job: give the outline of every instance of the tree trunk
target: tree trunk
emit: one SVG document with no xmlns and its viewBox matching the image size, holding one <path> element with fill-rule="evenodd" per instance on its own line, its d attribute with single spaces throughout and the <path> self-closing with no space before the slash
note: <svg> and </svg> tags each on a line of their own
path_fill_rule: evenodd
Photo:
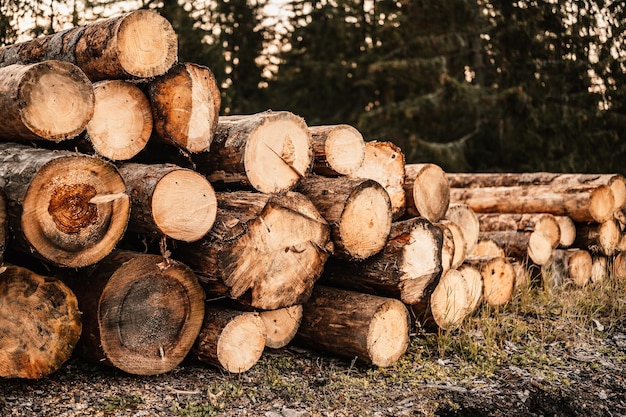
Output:
<svg viewBox="0 0 626 417">
<path fill-rule="evenodd" d="M 541 233 L 552 242 L 553 249 L 557 247 L 561 240 L 560 226 L 555 216 L 545 213 L 526 213 L 522 214 L 508 213 L 476 213 L 479 220 L 480 230 L 485 232 L 502 231 L 515 231 L 529 233 Z"/>
<path fill-rule="evenodd" d="M 441 256 L 443 237 L 442 230 L 423 218 L 414 218 L 393 223 L 389 238 L 383 250 L 377 254 L 358 262 L 344 260 L 332 257 L 327 261 L 322 278 L 322 283 L 361 292 L 385 297 L 396 298 L 408 304 L 414 304 L 429 296 L 436 285 L 442 271 Z"/>
<path fill-rule="evenodd" d="M 175 257 L 188 264 L 194 269 L 208 293 L 214 296 L 227 296 L 244 305 L 264 310 L 271 310 L 303 303 L 309 296 L 315 282 L 318 278 L 332 249 L 329 226 L 308 198 L 299 193 L 289 192 L 283 195 L 275 195 L 240 191 L 225 193 L 217 193 L 219 211 L 213 229 L 202 239 L 193 243 L 182 243 L 173 249 Z"/>
<path fill-rule="evenodd" d="M 504 251 L 506 256 L 515 258 L 523 261 L 528 260 L 536 265 L 545 265 L 550 259 L 555 248 L 553 241 L 545 236 L 541 233 L 533 232 L 526 232 L 513 230 L 507 231 L 480 232 L 480 237 L 490 239 L 497 243 Z"/>
<path fill-rule="evenodd" d="M 431 329 L 452 330 L 457 328 L 470 313 L 470 294 L 467 282 L 461 273 L 455 269 L 450 269 L 442 276 L 431 295 L 426 299 L 410 306 L 420 326 L 426 329 Z"/>
<path fill-rule="evenodd" d="M 217 198 L 212 186 L 206 178 L 197 172 L 170 164 L 148 164 L 126 163 L 119 166 L 119 170 L 126 184 L 127 192 L 131 197 L 132 206 L 130 220 L 128 226 L 130 230 L 154 236 L 165 236 L 178 240 L 190 242 L 198 240 L 208 233 L 215 221 L 217 213 Z"/>
<path fill-rule="evenodd" d="M 473 314 L 478 308 L 483 298 L 483 280 L 481 270 L 476 266 L 468 264 L 463 264 L 458 269 L 466 283 L 466 286 L 468 290 L 468 315 Z"/>
<path fill-rule="evenodd" d="M 163 141 L 185 151 L 193 153 L 208 151 L 216 131 L 221 104 L 221 97 L 219 88 L 213 72 L 207 67 L 190 63 L 181 63 L 175 65 L 167 72 L 149 83 L 147 93 L 150 101 L 155 122 L 154 130 L 157 137 Z"/>
<path fill-rule="evenodd" d="M 389 196 L 385 189 L 378 183 L 372 180 L 338 177 L 334 178 L 312 175 L 302 180 L 297 189 L 312 201 L 320 213 L 329 222 L 331 229 L 331 235 L 335 250 L 333 255 L 347 259 L 365 259 L 381 251 L 385 244 L 391 229 L 392 217 L 392 209 Z"/>
<path fill-rule="evenodd" d="M 292 341 L 296 334 L 301 324 L 303 313 L 303 305 L 295 305 L 289 307 L 281 308 L 276 310 L 262 311 L 259 314 L 265 326 L 266 332 L 266 339 L 265 344 L 268 348 L 277 349 L 284 347 Z"/>
<path fill-rule="evenodd" d="M 437 165 L 430 163 L 424 164 L 407 164 L 405 167 L 405 177 L 404 188 L 406 195 L 406 211 L 408 215 L 422 217 L 427 219 L 432 222 L 437 222 L 444 218 L 449 206 L 450 200 L 450 187 L 445 172 Z"/>
<path fill-rule="evenodd" d="M 8 223 L 8 216 L 7 209 L 8 211 L 7 199 L 6 195 L 2 187 L 0 186 L 0 268 L 2 267 L 4 260 L 4 255 L 6 248 L 7 241 Z M 0 179 L 0 185 L 4 184 L 4 180 Z"/>
<path fill-rule="evenodd" d="M 466 245 L 466 252 L 467 254 L 471 253 L 479 238 L 479 233 L 480 231 L 478 218 L 476 214 L 468 205 L 456 203 L 457 204 L 450 204 L 445 216 L 445 219 L 449 220 L 457 224 L 462 230 Z"/>
<path fill-rule="evenodd" d="M 200 361 L 210 364 L 231 373 L 241 373 L 247 371 L 260 359 L 266 345 L 266 331 L 263 321 L 258 313 L 240 311 L 223 307 L 207 306 L 201 331 L 194 346 L 193 351 Z"/>
<path fill-rule="evenodd" d="M 146 147 L 152 133 L 153 125 L 152 113 L 149 101 L 141 89 L 134 84 L 124 80 L 105 80 L 94 83 L 95 103 L 95 110 L 93 116 L 86 127 L 85 137 L 78 142 L 83 152 L 94 153 L 113 161 L 123 161 L 131 159 Z"/>
<path fill-rule="evenodd" d="M 107 364 L 130 374 L 151 375 L 168 372 L 177 366 L 186 356 L 191 349 L 199 333 L 204 315 L 204 293 L 196 277 L 188 267 L 176 261 L 155 255 L 116 250 L 93 267 L 66 274 L 63 278 L 76 294 L 83 314 L 84 331 L 77 352 L 92 362 Z"/>
<path fill-rule="evenodd" d="M 560 234 L 561 238 L 560 239 L 559 246 L 562 248 L 566 248 L 574 244 L 576 236 L 576 226 L 570 217 L 566 216 L 555 216 L 555 218 L 559 224 Z"/>
<path fill-rule="evenodd" d="M 549 213 L 555 215 L 569 216 L 576 222 L 604 222 L 613 217 L 614 209 L 614 197 L 610 187 L 605 185 L 591 185 L 572 187 L 565 185 L 556 184 L 552 185 L 532 185 L 501 187 L 464 188 L 451 188 L 451 202 L 465 203 L 478 213 Z"/>
<path fill-rule="evenodd" d="M 251 115 L 231 116 L 220 116 L 210 151 L 191 155 L 198 171 L 206 175 L 209 180 L 214 183 L 247 188 L 251 187 L 263 193 L 278 193 L 293 189 L 301 179 L 308 175 L 312 165 L 313 157 L 310 133 L 303 119 L 289 112 L 279 112 L 268 111 Z"/>
<path fill-rule="evenodd" d="M 597 256 L 592 256 L 592 264 L 591 275 L 590 279 L 592 283 L 598 283 L 604 280 L 608 279 L 609 273 L 609 264 L 608 257 L 600 255 L 595 255 Z"/>
<path fill-rule="evenodd" d="M 158 13 L 150 10 L 140 10 L 98 21 L 24 42 L 6 46 L 0 48 L 0 67 L 18 63 L 21 64 L 51 60 L 67 61 L 79 66 L 91 80 L 141 78 L 154 77 L 167 71 L 178 60 L 178 39 L 170 23 Z"/>
<path fill-rule="evenodd" d="M 405 157 L 400 148 L 390 142 L 383 142 L 371 141 L 366 143 L 365 150 L 365 155 L 363 163 L 350 177 L 355 178 L 365 178 L 374 180 L 381 184 L 389 194 L 393 211 L 393 219 L 397 220 L 404 214 L 406 207 L 406 197 L 404 189 L 405 175 Z"/>
<path fill-rule="evenodd" d="M 14 247 L 27 254 L 33 253 L 56 265 L 76 268 L 94 264 L 111 252 L 125 232 L 129 217 L 130 203 L 123 180 L 114 166 L 98 158 L 69 152 L 53 151 L 9 143 L 0 144 L 0 176 L 6 180 L 5 190 L 9 205 L 9 227 L 15 242 Z"/>
<path fill-rule="evenodd" d="M 354 173 L 362 164 L 365 156 L 365 142 L 360 132 L 355 128 L 349 125 L 342 124 L 338 125 L 316 126 L 309 126 L 309 132 L 311 133 L 313 154 L 314 155 L 313 170 L 316 174 L 329 176 L 350 175 Z"/>
<path fill-rule="evenodd" d="M 616 279 L 626 279 L 626 252 L 619 252 L 613 259 L 612 265 L 609 271 L 614 275 Z"/>
<path fill-rule="evenodd" d="M 12 265 L 7 265 L 0 268 L 0 322 L 2 326 L 0 333 L 0 377 L 37 379 L 45 377 L 58 370 L 65 361 L 69 359 L 79 339 L 81 332 L 81 315 L 75 295 L 68 287 L 56 278 L 39 275 L 25 268 Z"/>
<path fill-rule="evenodd" d="M 587 250 L 579 249 L 557 249 L 554 253 L 550 263 L 542 267 L 541 271 L 544 285 L 551 289 L 562 287 L 569 284 L 573 284 L 578 287 L 583 287 L 589 282 L 592 272 L 592 258 L 590 254 Z"/>
<path fill-rule="evenodd" d="M 50 141 L 57 142 L 75 137 L 83 131 L 94 114 L 94 92 L 91 82 L 79 68 L 67 62 L 49 61 L 27 65 L 12 65 L 0 69 L 0 138 L 4 141 Z"/>
<path fill-rule="evenodd" d="M 466 255 L 465 250 L 465 242 L 462 229 L 455 223 L 451 221 L 444 219 L 434 224 L 442 230 L 442 235 L 443 239 L 441 261 L 442 259 L 442 273 L 445 273 L 449 269 L 457 269 L 463 262 Z"/>
<path fill-rule="evenodd" d="M 407 351 L 409 340 L 409 315 L 406 306 L 399 300 L 318 285 L 314 290 L 311 298 L 304 305 L 303 318 L 295 339 L 298 344 L 314 349 L 323 350 L 348 359 L 355 359 L 381 367 L 390 367 Z"/>
<path fill-rule="evenodd" d="M 593 253 L 603 254 L 601 255 L 611 256 L 617 253 L 622 234 L 617 220 L 611 219 L 602 223 L 580 223 L 576 225 L 576 238 L 573 246 L 579 248 L 586 249 Z"/>
<path fill-rule="evenodd" d="M 479 269 L 483 279 L 483 298 L 486 303 L 493 306 L 498 306 L 506 304 L 511 300 L 514 289 L 516 273 L 511 263 L 506 258 L 500 257 L 481 257 L 471 256 L 466 259 L 465 263 Z"/>
</svg>

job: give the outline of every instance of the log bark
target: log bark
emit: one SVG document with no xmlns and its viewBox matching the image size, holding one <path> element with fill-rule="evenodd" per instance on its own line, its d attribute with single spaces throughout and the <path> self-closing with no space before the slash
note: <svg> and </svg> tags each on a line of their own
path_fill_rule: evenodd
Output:
<svg viewBox="0 0 626 417">
<path fill-rule="evenodd" d="M 527 261 L 541 266 L 549 262 L 553 251 L 555 249 L 553 240 L 549 239 L 541 233 L 533 232 L 526 232 L 513 230 L 508 231 L 480 232 L 481 238 L 486 238 L 495 241 L 504 251 L 507 257 L 512 257 L 523 261 Z"/>
<path fill-rule="evenodd" d="M 559 244 L 560 248 L 566 248 L 574 244 L 576 236 L 576 225 L 570 217 L 566 216 L 555 216 L 555 218 L 559 224 L 560 234 L 561 238 Z"/>
<path fill-rule="evenodd" d="M 576 225 L 576 238 L 573 246 L 579 248 L 586 249 L 595 254 L 599 254 L 611 256 L 617 253 L 622 235 L 618 222 L 614 218 L 602 223 L 580 223 Z"/>
<path fill-rule="evenodd" d="M 500 231 L 515 231 L 529 233 L 541 233 L 552 242 L 553 249 L 560 245 L 561 237 L 560 226 L 555 216 L 545 213 L 526 213 L 522 214 L 508 213 L 477 213 L 480 230 L 485 232 Z"/>
<path fill-rule="evenodd" d="M 293 340 L 301 324 L 303 313 L 303 305 L 296 305 L 275 310 L 264 311 L 258 312 L 264 324 L 266 332 L 265 346 L 274 349 L 278 349 L 286 346 Z"/>
<path fill-rule="evenodd" d="M 198 240 L 208 233 L 215 221 L 217 213 L 217 200 L 215 192 L 209 181 L 203 176 L 197 172 L 170 164 L 151 164 L 125 163 L 119 165 L 119 171 L 125 181 L 127 192 L 131 197 L 131 214 L 128 226 L 129 230 L 153 236 L 166 236 L 176 240 L 189 242 Z"/>
<path fill-rule="evenodd" d="M 82 327 L 81 316 L 75 294 L 57 278 L 39 275 L 26 268 L 13 265 L 0 266 L 0 322 L 2 326 L 0 333 L 0 377 L 11 378 L 41 379 L 57 371 L 70 357 L 79 339 Z"/>
<path fill-rule="evenodd" d="M 58 142 L 75 137 L 83 131 L 94 114 L 94 92 L 91 82 L 79 68 L 70 63 L 57 61 L 46 61 L 46 62 L 23 65 L 15 64 L 0 69 L 0 137 L 4 141 L 47 141 Z"/>
<path fill-rule="evenodd" d="M 309 297 L 314 284 L 322 272 L 325 263 L 332 250 L 329 226 L 308 198 L 296 192 L 289 192 L 283 195 L 276 195 L 239 191 L 240 192 L 217 193 L 218 212 L 213 229 L 203 238 L 196 242 L 178 244 L 173 250 L 174 256 L 192 267 L 210 295 L 229 297 L 243 305 L 265 310 L 272 310 L 302 303 Z"/>
<path fill-rule="evenodd" d="M 320 285 L 316 286 L 310 299 L 304 305 L 303 318 L 294 342 L 309 348 L 323 350 L 348 359 L 355 359 L 381 367 L 390 367 L 407 351 L 409 340 L 409 316 L 407 308 L 402 302 L 394 299 Z"/>
<path fill-rule="evenodd" d="M 321 280 L 323 284 L 380 296 L 398 299 L 408 304 L 414 304 L 431 294 L 442 272 L 441 255 L 443 237 L 442 230 L 424 218 L 414 218 L 403 221 L 394 222 L 387 243 L 381 252 L 359 262 L 353 262 L 332 257 L 327 262 Z"/>
<path fill-rule="evenodd" d="M 445 216 L 445 219 L 452 221 L 461 227 L 466 245 L 466 253 L 471 253 L 479 238 L 479 222 L 476 213 L 468 205 L 460 203 L 453 203 L 455 204 L 450 204 Z"/>
<path fill-rule="evenodd" d="M 201 330 L 193 349 L 194 353 L 200 361 L 207 363 L 231 373 L 242 373 L 248 370 L 259 361 L 266 345 L 266 330 L 263 321 L 258 313 L 240 311 L 223 307 L 207 306 Z"/>
<path fill-rule="evenodd" d="M 160 76 L 150 82 L 147 87 L 147 94 L 151 103 L 152 113 L 155 123 L 154 129 L 155 137 L 184 151 L 193 153 L 209 151 L 217 126 L 221 104 L 221 97 L 219 88 L 213 72 L 208 67 L 191 63 L 180 63 L 173 66 L 167 73 Z"/>
<path fill-rule="evenodd" d="M 488 304 L 494 306 L 500 306 L 509 302 L 512 298 L 514 289 L 516 273 L 511 263 L 506 258 L 500 257 L 481 257 L 471 256 L 466 259 L 465 263 L 474 267 L 480 270 L 483 280 L 483 300 Z"/>
<path fill-rule="evenodd" d="M 5 46 L 0 49 L 0 66 L 15 64 L 25 64 L 50 60 L 66 61 L 78 65 L 92 81 L 111 79 L 145 78 L 157 76 L 167 71 L 178 59 L 178 42 L 176 34 L 168 21 L 156 12 L 148 10 L 140 10 L 101 20 L 23 42 Z"/>
<path fill-rule="evenodd" d="M 129 251 L 116 250 L 92 267 L 64 274 L 63 279 L 76 294 L 83 317 L 83 333 L 76 352 L 91 361 L 108 365 L 131 374 L 142 375 L 153 375 L 168 372 L 177 366 L 190 351 L 199 333 L 204 315 L 204 293 L 197 278 L 189 268 L 182 263 L 156 255 L 138 253 Z"/>
<path fill-rule="evenodd" d="M 419 303 L 410 306 L 414 315 L 416 318 L 420 327 L 427 329 L 438 329 L 450 331 L 458 328 L 463 321 L 470 313 L 470 293 L 465 279 L 461 273 L 455 269 L 450 269 L 442 276 L 434 290 L 428 299 Z"/>
<path fill-rule="evenodd" d="M 405 175 L 405 157 L 400 148 L 391 142 L 385 142 L 371 141 L 366 143 L 364 160 L 361 166 L 349 177 L 356 178 L 365 178 L 374 180 L 381 184 L 386 190 L 390 196 L 393 212 L 393 219 L 397 220 L 404 214 L 406 207 L 406 197 L 404 189 Z"/>
<path fill-rule="evenodd" d="M 381 251 L 385 245 L 391 229 L 392 219 L 392 207 L 388 193 L 380 184 L 372 180 L 362 179 L 352 179 L 344 176 L 335 178 L 312 175 L 302 180 L 296 189 L 309 198 L 323 217 L 327 220 L 331 228 L 331 236 L 335 250 L 333 255 L 347 259 L 358 260 L 367 258 Z"/>
<path fill-rule="evenodd" d="M 95 99 L 95 106 L 93 116 L 87 125 L 84 137 L 78 142 L 82 152 L 94 153 L 112 161 L 125 161 L 134 157 L 146 147 L 152 133 L 153 125 L 152 113 L 149 101 L 146 96 L 138 86 L 130 82 L 122 80 L 103 80 L 93 84 Z"/>
<path fill-rule="evenodd" d="M 0 176 L 6 180 L 5 190 L 9 206 L 9 227 L 15 249 L 28 254 L 32 253 L 55 265 L 76 268 L 96 263 L 112 251 L 124 234 L 129 219 L 130 203 L 123 180 L 115 166 L 98 158 L 69 152 L 45 150 L 18 144 L 6 143 L 0 145 Z"/>
<path fill-rule="evenodd" d="M 466 204 L 478 213 L 549 213 L 554 215 L 569 216 L 576 222 L 596 222 L 600 223 L 608 220 L 614 216 L 614 197 L 610 187 L 606 185 L 592 185 L 571 187 L 556 185 L 532 185 L 501 187 L 464 188 L 451 188 L 451 202 Z"/>
<path fill-rule="evenodd" d="M 544 286 L 551 289 L 572 285 L 579 287 L 584 287 L 589 282 L 592 272 L 592 257 L 588 250 L 573 248 L 571 249 L 557 249 L 554 253 L 550 263 L 542 267 L 541 272 Z"/>
<path fill-rule="evenodd" d="M 445 173 L 442 168 L 437 165 L 430 163 L 424 164 L 407 164 L 405 167 L 405 177 L 404 188 L 406 195 L 406 210 L 407 214 L 412 216 L 423 217 L 432 222 L 437 222 L 444 218 L 449 206 L 450 200 L 450 187 Z"/>
<path fill-rule="evenodd" d="M 206 175 L 212 183 L 252 188 L 263 193 L 278 193 L 293 189 L 301 179 L 307 176 L 312 167 L 313 155 L 310 133 L 303 119 L 289 112 L 279 112 L 268 111 L 251 115 L 233 116 L 220 116 L 210 151 L 190 155 L 198 171 Z"/>
<path fill-rule="evenodd" d="M 343 124 L 338 125 L 308 126 L 311 134 L 314 159 L 313 166 L 313 172 L 322 175 L 330 176 L 351 175 L 362 165 L 365 155 L 365 142 L 360 132 L 355 128 L 349 125 Z"/>
</svg>

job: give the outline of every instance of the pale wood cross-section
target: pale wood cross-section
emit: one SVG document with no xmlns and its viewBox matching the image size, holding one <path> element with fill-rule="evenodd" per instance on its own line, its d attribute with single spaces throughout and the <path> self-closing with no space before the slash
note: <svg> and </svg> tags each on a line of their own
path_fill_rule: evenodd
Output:
<svg viewBox="0 0 626 417">
<path fill-rule="evenodd" d="M 385 188 L 389 195 L 393 211 L 393 219 L 397 220 L 405 213 L 406 205 L 406 195 L 404 190 L 405 176 L 405 157 L 401 149 L 391 142 L 385 142 L 371 141 L 366 143 L 365 150 L 365 156 L 362 165 L 353 173 L 348 176 L 354 178 L 365 178 L 375 180 Z"/>
<path fill-rule="evenodd" d="M 114 165 L 96 157 L 65 151 L 54 151 L 10 143 L 0 143 L 0 176 L 6 180 L 5 192 L 9 203 L 9 227 L 14 238 L 14 248 L 24 253 L 38 256 L 55 265 L 77 268 L 87 266 L 99 261 L 112 251 L 125 233 L 130 213 L 130 202 L 123 179 Z"/>
<path fill-rule="evenodd" d="M 156 12 L 145 9 L 100 20 L 55 33 L 0 48 L 0 66 L 55 60 L 66 61 L 78 65 L 92 81 L 108 79 L 146 78 L 156 76 L 167 71 L 178 60 L 178 38 L 169 21 Z"/>
<path fill-rule="evenodd" d="M 241 373 L 246 371 L 256 364 L 261 357 L 266 345 L 266 330 L 263 321 L 258 313 L 240 311 L 219 306 L 206 305 L 204 321 L 196 342 L 193 348 L 193 352 L 200 361 L 210 364 L 231 373 Z"/>
<path fill-rule="evenodd" d="M 113 161 L 124 161 L 132 158 L 145 148 L 152 134 L 153 124 L 151 107 L 147 97 L 138 86 L 130 82 L 122 80 L 103 80 L 93 84 L 95 96 L 95 107 L 93 116 L 87 125 L 84 139 L 96 154 Z"/>
<path fill-rule="evenodd" d="M 151 164 L 125 163 L 119 165 L 119 171 L 125 182 L 128 194 L 131 198 L 132 207 L 128 228 L 134 231 L 154 236 L 166 236 L 176 240 L 191 242 L 200 239 L 209 232 L 215 221 L 217 213 L 217 200 L 215 192 L 209 181 L 203 176 L 195 171 L 170 164 Z"/>
<path fill-rule="evenodd" d="M 429 297 L 442 272 L 442 256 L 443 234 L 440 228 L 423 218 L 413 218 L 393 223 L 388 241 L 382 251 L 361 261 L 352 261 L 331 257 L 327 262 L 321 279 L 324 284 L 391 298 L 396 298 L 408 304 L 414 304 L 425 298 Z"/>
<path fill-rule="evenodd" d="M 213 72 L 207 67 L 191 63 L 180 63 L 175 65 L 166 73 L 156 78 L 149 83 L 146 90 L 151 104 L 154 121 L 155 137 L 185 151 L 193 153 L 209 151 L 217 126 L 221 104 L 221 97 L 219 88 Z"/>
<path fill-rule="evenodd" d="M 303 318 L 295 339 L 295 343 L 309 348 L 327 351 L 347 359 L 355 359 L 381 367 L 390 367 L 407 351 L 409 340 L 409 314 L 406 306 L 400 300 L 368 294 L 325 286 L 317 284 L 311 297 L 304 305 Z"/>
<path fill-rule="evenodd" d="M 618 221 L 613 218 L 602 223 L 580 223 L 576 225 L 576 237 L 573 246 L 579 248 L 585 248 L 593 253 L 597 253 L 608 256 L 614 255 L 618 252 L 622 234 Z"/>
<path fill-rule="evenodd" d="M 467 254 L 471 253 L 474 247 L 477 243 L 479 239 L 480 227 L 479 221 L 476 213 L 468 205 L 460 203 L 451 203 L 445 215 L 445 219 L 449 220 L 457 224 L 462 230 L 465 241 Z"/>
<path fill-rule="evenodd" d="M 75 137 L 83 131 L 94 114 L 94 92 L 91 82 L 79 68 L 71 63 L 58 61 L 47 61 L 26 65 L 15 64 L 0 69 L 0 130 L 1 141 L 22 141 L 33 140 L 58 142 Z"/>
<path fill-rule="evenodd" d="M 329 226 L 310 200 L 300 193 L 290 192 L 283 194 L 268 194 L 241 191 L 237 192 L 217 192 L 218 211 L 214 227 L 204 238 L 192 243 L 179 243 L 172 249 L 175 257 L 192 267 L 210 296 L 226 296 L 243 305 L 265 310 L 272 310 L 302 303 L 309 297 L 314 284 L 322 272 L 325 263 L 332 250 Z"/>
<path fill-rule="evenodd" d="M 269 310 L 258 312 L 265 326 L 266 332 L 266 339 L 265 344 L 267 348 L 278 349 L 284 347 L 292 341 L 296 334 L 301 324 L 303 313 L 303 305 L 299 304 L 274 310 Z"/>
<path fill-rule="evenodd" d="M 327 177 L 312 175 L 303 179 L 296 189 L 308 197 L 331 226 L 331 235 L 334 245 L 334 256 L 350 259 L 365 259 L 381 251 L 385 244 L 391 229 L 392 219 L 392 210 L 390 198 L 386 190 L 378 183 L 372 180 L 343 177 Z"/>
<path fill-rule="evenodd" d="M 72 273 L 68 271 L 63 277 L 77 297 L 83 314 L 83 333 L 77 351 L 85 358 L 96 363 L 103 363 L 131 374 L 142 375 L 153 375 L 168 372 L 180 364 L 190 351 L 199 333 L 204 316 L 204 293 L 197 278 L 189 268 L 182 263 L 156 255 L 116 250 L 92 268 Z"/>
<path fill-rule="evenodd" d="M 588 250 L 576 248 L 571 248 L 567 249 L 559 249 L 555 250 L 550 263 L 545 265 L 541 269 L 541 273 L 544 286 L 549 289 L 553 289 L 571 285 L 578 287 L 584 287 L 590 281 L 592 273 L 592 257 Z"/>
<path fill-rule="evenodd" d="M 351 175 L 361 166 L 365 157 L 365 142 L 360 132 L 355 128 L 349 125 L 342 124 L 338 125 L 309 126 L 309 130 L 311 134 L 314 157 L 313 171 L 318 174 L 330 176 L 345 175 Z"/>
<path fill-rule="evenodd" d="M 440 166 L 430 163 L 424 164 L 407 164 L 405 167 L 405 179 L 404 188 L 406 195 L 406 210 L 408 215 L 415 216 L 421 216 L 433 222 L 437 222 L 444 217 L 448 209 L 450 201 L 450 189 L 448 180 L 446 174 Z"/>
<path fill-rule="evenodd" d="M 82 328 L 81 315 L 75 294 L 59 279 L 49 276 L 42 276 L 20 266 L 7 265 L 0 268 L 0 321 L 1 325 L 0 350 L 0 377 L 11 378 L 40 379 L 57 371 L 70 357 L 80 337 Z"/>
<path fill-rule="evenodd" d="M 220 183 L 227 185 L 253 189 L 265 193 L 278 193 L 293 189 L 301 179 L 309 174 L 313 161 L 313 154 L 310 134 L 307 126 L 303 119 L 289 112 L 283 111 L 278 112 L 268 111 L 251 115 L 219 116 L 217 129 L 212 142 L 210 152 L 193 153 L 191 157 L 198 171 L 206 175 L 213 184 Z"/>
<path fill-rule="evenodd" d="M 514 291 L 516 274 L 512 264 L 507 258 L 499 257 L 487 257 L 469 256 L 465 261 L 465 263 L 479 269 L 483 279 L 483 300 L 488 304 L 494 306 L 498 306 L 506 304 L 511 300 Z"/>
</svg>

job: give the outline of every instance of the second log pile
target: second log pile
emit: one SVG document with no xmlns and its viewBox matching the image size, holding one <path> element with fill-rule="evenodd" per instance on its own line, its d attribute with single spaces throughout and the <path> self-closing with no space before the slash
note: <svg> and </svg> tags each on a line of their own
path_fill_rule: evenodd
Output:
<svg viewBox="0 0 626 417">
<path fill-rule="evenodd" d="M 190 352 L 202 361 L 230 372 L 244 372 L 256 363 L 265 349 L 295 343 L 379 366 L 392 366 L 403 354 L 416 327 L 452 330 L 484 303 L 496 306 L 508 303 L 531 267 L 539 266 L 550 285 L 585 284 L 591 279 L 601 279 L 626 246 L 622 240 L 626 185 L 620 175 L 547 174 L 447 174 L 436 164 L 405 164 L 403 151 L 391 142 L 366 141 L 352 125 L 310 126 L 289 111 L 269 111 L 251 115 L 219 116 L 220 93 L 210 68 L 190 63 L 177 63 L 176 36 L 162 16 L 143 10 L 28 42 L 0 48 L 0 88 L 7 121 L 0 122 L 0 262 L 0 320 L 15 327 L 0 340 L 0 377 L 40 378 L 56 370 L 74 353 L 135 375 L 158 374 L 174 369 Z M 112 32 L 116 42 L 97 42 Z M 62 54 L 55 45 L 68 42 Z M 27 314 L 33 308 L 46 314 Z"/>
</svg>

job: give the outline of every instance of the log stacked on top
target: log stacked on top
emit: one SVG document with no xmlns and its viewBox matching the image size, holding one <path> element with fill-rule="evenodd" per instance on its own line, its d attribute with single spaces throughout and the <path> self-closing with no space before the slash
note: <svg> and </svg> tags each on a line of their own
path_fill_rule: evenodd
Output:
<svg viewBox="0 0 626 417">
<path fill-rule="evenodd" d="M 220 93 L 211 69 L 191 63 L 177 63 L 175 35 L 167 21 L 153 12 L 139 11 L 21 44 L 0 48 L 0 86 L 12 123 L 0 123 L 0 260 L 44 267 L 50 278 L 8 263 L 0 273 L 0 297 L 23 298 L 24 312 L 35 302 L 51 306 L 52 313 L 31 319 L 0 344 L 0 377 L 38 378 L 56 370 L 74 352 L 132 374 L 154 374 L 170 371 L 188 354 L 231 373 L 244 372 L 256 363 L 266 348 L 282 348 L 291 342 L 380 366 L 392 366 L 405 351 L 415 326 L 454 330 L 483 303 L 496 306 L 508 303 L 523 274 L 517 272 L 524 261 L 550 266 L 556 281 L 572 280 L 584 286 L 586 254 L 593 253 L 596 270 L 602 269 L 608 256 L 615 254 L 614 234 L 620 237 L 626 191 L 619 175 L 572 178 L 548 173 L 549 181 L 504 174 L 480 185 L 461 184 L 462 174 L 446 174 L 437 164 L 406 164 L 403 151 L 391 142 L 366 141 L 352 125 L 308 126 L 303 119 L 287 111 L 219 117 Z M 63 333 L 41 353 L 40 341 Z M 15 315 L 0 301 L 0 317 Z M 39 338 L 22 338 L 40 328 Z M 31 99 L 17 102 L 11 98 L 21 94 Z M 511 199 L 510 192 L 524 194 Z"/>
</svg>

